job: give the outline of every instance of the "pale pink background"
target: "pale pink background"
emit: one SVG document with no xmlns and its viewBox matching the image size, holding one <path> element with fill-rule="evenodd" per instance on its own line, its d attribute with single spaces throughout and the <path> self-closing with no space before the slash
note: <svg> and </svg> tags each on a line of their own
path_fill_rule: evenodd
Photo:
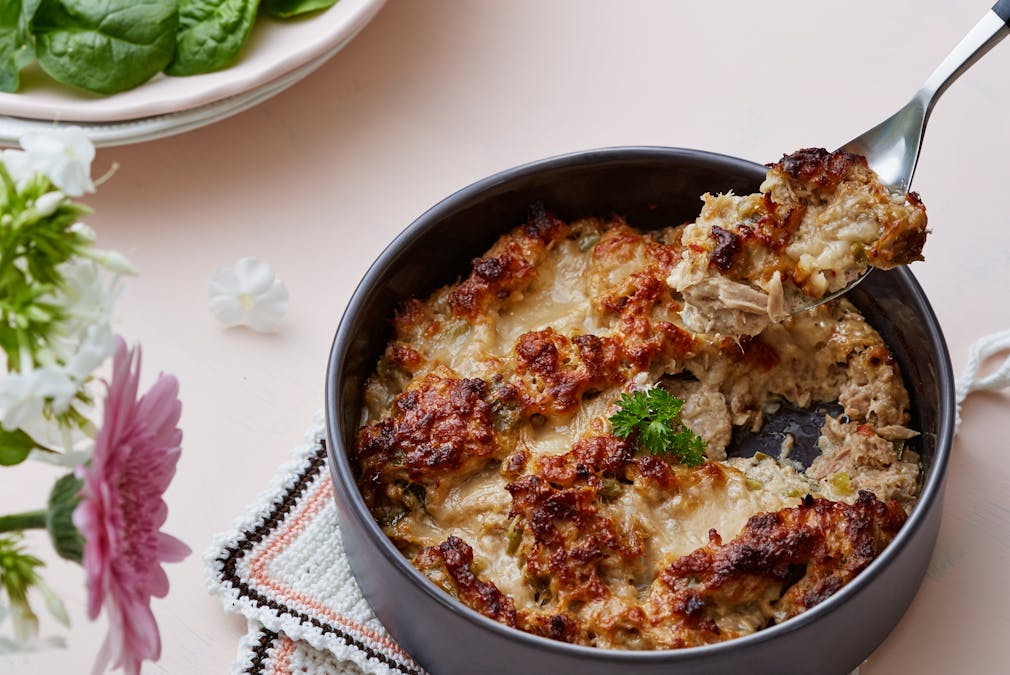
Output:
<svg viewBox="0 0 1010 675">
<path fill-rule="evenodd" d="M 322 404 L 326 357 L 342 308 L 367 266 L 389 240 L 425 209 L 452 191 L 500 169 L 557 153 L 618 144 L 685 145 L 768 162 L 800 146 L 837 146 L 897 110 L 988 6 L 985 1 L 859 0 L 831 4 L 796 0 L 699 2 L 544 0 L 392 1 L 348 47 L 306 80 L 251 111 L 187 135 L 98 153 L 96 175 L 118 161 L 118 173 L 89 200 L 97 212 L 88 220 L 104 245 L 124 251 L 140 270 L 119 307 L 117 328 L 144 345 L 147 382 L 160 369 L 180 376 L 186 448 L 169 494 L 168 530 L 189 542 L 197 554 L 170 569 L 171 595 L 154 604 L 164 643 L 162 662 L 144 667 L 146 673 L 226 673 L 245 625 L 205 592 L 200 553 L 264 487 Z M 981 61 L 948 92 L 933 116 L 914 186 L 924 197 L 934 232 L 915 271 L 940 318 L 958 373 L 974 338 L 1010 327 L 1010 164 L 1010 40 Z M 1010 655 L 1010 396 L 993 394 L 970 398 L 950 467 L 944 521 L 933 565 L 908 615 L 861 670 L 863 675 L 1007 672 Z M 291 288 L 291 308 L 282 331 L 274 337 L 220 328 L 206 311 L 207 284 L 214 270 L 246 254 L 266 258 Z M 83 673 L 89 666 L 106 625 L 85 620 L 81 570 L 53 559 L 45 574 L 68 604 L 75 625 L 66 651 L 0 659 L 2 672 Z M 35 507 L 53 472 L 39 466 L 3 472 L 0 510 Z"/>
</svg>

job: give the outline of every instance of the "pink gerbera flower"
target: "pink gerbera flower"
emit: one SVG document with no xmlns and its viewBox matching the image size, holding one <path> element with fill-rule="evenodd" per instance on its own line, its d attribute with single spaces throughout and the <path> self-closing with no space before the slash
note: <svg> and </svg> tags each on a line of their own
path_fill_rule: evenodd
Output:
<svg viewBox="0 0 1010 675">
<path fill-rule="evenodd" d="M 167 506 L 162 497 L 173 477 L 181 449 L 182 431 L 177 427 L 181 411 L 176 378 L 162 374 L 146 394 L 137 400 L 141 349 L 128 351 L 124 341 L 119 337 L 104 412 L 104 422 L 97 438 L 91 465 L 78 470 L 83 483 L 82 498 L 72 517 L 85 541 L 83 561 L 87 577 L 89 619 L 95 620 L 104 604 L 110 629 L 97 657 L 93 672 L 102 673 L 110 663 L 136 675 L 143 660 L 157 660 L 160 655 L 160 635 L 150 604 L 152 597 L 164 597 L 169 589 L 168 579 L 160 563 L 182 561 L 191 550 L 178 539 L 159 531 L 167 516 Z"/>
</svg>

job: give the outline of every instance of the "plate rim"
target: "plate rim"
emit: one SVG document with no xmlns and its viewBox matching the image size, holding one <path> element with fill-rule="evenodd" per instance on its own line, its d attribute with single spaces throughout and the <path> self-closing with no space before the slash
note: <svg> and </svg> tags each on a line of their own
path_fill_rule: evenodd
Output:
<svg viewBox="0 0 1010 675">
<path fill-rule="evenodd" d="M 175 113 L 134 120 L 106 123 L 85 123 L 71 122 L 66 126 L 76 126 L 84 130 L 95 147 L 111 147 L 159 139 L 203 127 L 244 111 L 270 98 L 296 83 L 321 66 L 354 37 L 353 33 L 321 57 L 295 71 L 246 93 L 203 106 Z M 29 132 L 43 132 L 53 127 L 55 123 L 51 121 L 0 116 L 0 146 L 17 147 L 21 136 Z"/>
</svg>

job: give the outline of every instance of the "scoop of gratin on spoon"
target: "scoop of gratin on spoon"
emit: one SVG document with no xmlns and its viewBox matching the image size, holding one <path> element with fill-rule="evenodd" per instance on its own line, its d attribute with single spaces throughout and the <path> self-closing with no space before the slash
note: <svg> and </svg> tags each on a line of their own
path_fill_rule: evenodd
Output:
<svg viewBox="0 0 1010 675">
<path fill-rule="evenodd" d="M 929 115 L 937 99 L 960 75 L 1010 33 L 1010 0 L 999 0 L 943 61 L 901 110 L 833 153 L 815 149 L 800 150 L 772 165 L 759 194 L 740 197 L 733 195 L 705 196 L 702 214 L 683 233 L 684 254 L 667 281 L 684 299 L 683 321 L 694 331 L 738 336 L 756 334 L 769 324 L 841 295 L 862 280 L 872 267 L 886 269 L 919 260 L 926 233 L 926 212 L 917 194 L 909 191 Z"/>
<path fill-rule="evenodd" d="M 770 167 L 759 193 L 740 196 L 732 194 L 703 195 L 704 204 L 697 220 L 685 227 L 681 235 L 682 256 L 667 279 L 669 286 L 680 292 L 684 305 L 682 317 L 687 327 L 696 332 L 737 336 L 758 334 L 765 327 L 845 289 L 870 266 L 886 269 L 921 259 L 921 252 L 926 236 L 926 212 L 915 193 L 897 193 L 880 182 L 863 157 L 840 151 L 832 153 L 822 149 L 805 149 L 786 156 Z"/>
</svg>

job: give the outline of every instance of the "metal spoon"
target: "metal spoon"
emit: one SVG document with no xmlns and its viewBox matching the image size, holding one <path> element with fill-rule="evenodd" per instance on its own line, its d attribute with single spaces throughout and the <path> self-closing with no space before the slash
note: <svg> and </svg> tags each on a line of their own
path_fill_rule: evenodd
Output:
<svg viewBox="0 0 1010 675">
<path fill-rule="evenodd" d="M 871 169 L 875 171 L 884 184 L 902 193 L 907 193 L 915 170 L 927 121 L 936 101 L 959 76 L 1010 33 L 1010 0 L 999 0 L 946 57 L 908 103 L 889 118 L 842 146 L 841 150 L 865 156 Z M 820 304 L 843 294 L 862 280 L 868 271 L 840 290 L 816 301 L 813 305 Z"/>
</svg>

